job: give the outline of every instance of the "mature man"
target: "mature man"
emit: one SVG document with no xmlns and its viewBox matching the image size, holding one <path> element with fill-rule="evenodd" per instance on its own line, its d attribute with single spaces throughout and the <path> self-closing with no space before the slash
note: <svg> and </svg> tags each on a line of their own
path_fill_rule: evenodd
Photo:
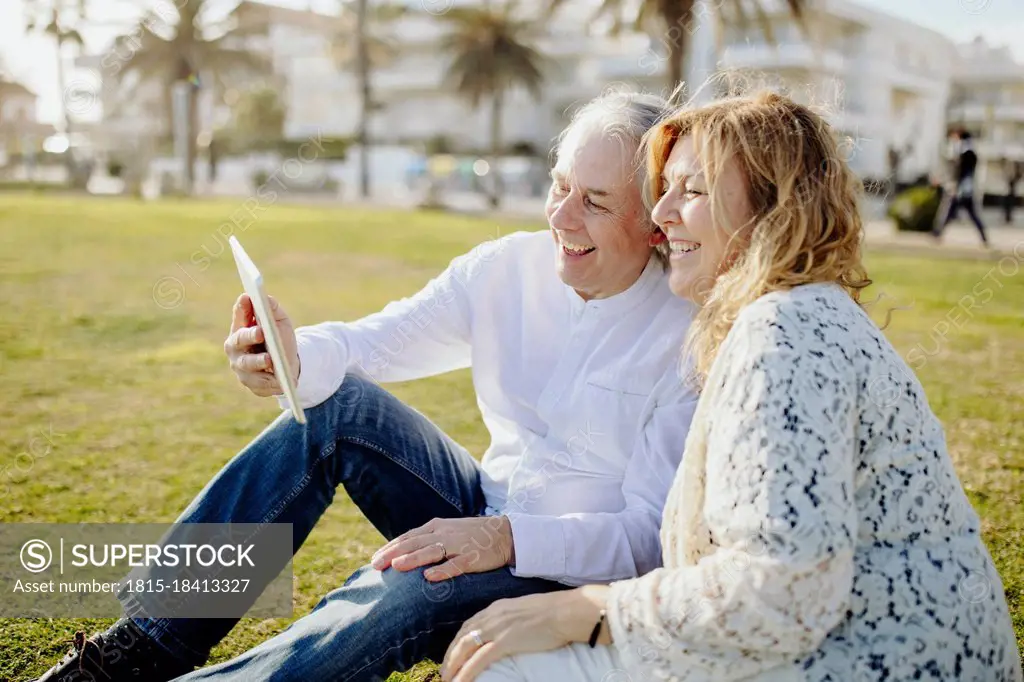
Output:
<svg viewBox="0 0 1024 682">
<path fill-rule="evenodd" d="M 161 681 L 184 675 L 180 680 L 380 680 L 425 658 L 439 659 L 462 622 L 497 599 L 637 576 L 660 563 L 659 525 L 664 499 L 680 459 L 696 398 L 679 379 L 678 356 L 693 310 L 670 292 L 657 234 L 641 201 L 642 170 L 636 164 L 638 140 L 663 112 L 663 100 L 638 94 L 610 93 L 584 106 L 561 136 L 546 210 L 550 231 L 517 233 L 481 245 L 456 259 L 420 292 L 353 323 L 328 322 L 291 332 L 291 322 L 276 301 L 273 305 L 278 326 L 289 343 L 308 424 L 301 426 L 285 413 L 228 463 L 181 516 L 180 522 L 292 523 L 296 551 L 331 502 L 339 483 L 388 541 L 363 568 L 282 633 L 230 661 L 190 673 L 234 624 L 235 620 L 123 619 L 88 645 L 80 644 L 44 680 L 75 680 L 80 666 L 100 679 Z M 377 385 L 429 376 L 471 366 L 479 407 L 492 441 L 480 463 L 430 421 Z M 226 350 L 242 383 L 259 396 L 280 393 L 265 353 L 252 351 L 263 339 L 244 296 L 236 304 Z"/>
</svg>

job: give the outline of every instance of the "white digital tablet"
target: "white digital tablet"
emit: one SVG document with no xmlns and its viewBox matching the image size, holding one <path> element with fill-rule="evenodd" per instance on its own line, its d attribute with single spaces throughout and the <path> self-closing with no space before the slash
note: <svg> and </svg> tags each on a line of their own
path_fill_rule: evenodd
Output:
<svg viewBox="0 0 1024 682">
<path fill-rule="evenodd" d="M 286 360 L 286 355 L 274 322 L 269 301 L 265 291 L 262 276 L 235 236 L 231 235 L 229 240 L 240 277 L 245 291 L 251 299 L 256 319 L 263 330 L 264 342 L 273 363 L 274 374 L 283 390 L 286 400 L 296 421 L 301 424 L 307 423 L 297 397 L 296 381 Z"/>
</svg>

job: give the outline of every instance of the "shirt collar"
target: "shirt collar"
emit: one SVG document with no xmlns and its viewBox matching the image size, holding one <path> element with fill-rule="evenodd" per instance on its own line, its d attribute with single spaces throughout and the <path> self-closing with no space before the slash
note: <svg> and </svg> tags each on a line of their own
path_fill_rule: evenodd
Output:
<svg viewBox="0 0 1024 682">
<path fill-rule="evenodd" d="M 565 285 L 572 312 L 576 315 L 582 314 L 585 309 L 600 316 L 615 315 L 622 314 L 642 303 L 650 294 L 656 285 L 661 281 L 664 274 L 664 267 L 656 256 L 652 254 L 645 267 L 636 281 L 624 291 L 610 297 L 585 301 L 572 287 Z"/>
</svg>

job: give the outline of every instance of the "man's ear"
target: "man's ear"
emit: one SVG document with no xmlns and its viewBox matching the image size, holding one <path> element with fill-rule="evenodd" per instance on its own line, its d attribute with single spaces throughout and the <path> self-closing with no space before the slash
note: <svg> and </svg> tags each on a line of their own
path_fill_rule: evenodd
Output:
<svg viewBox="0 0 1024 682">
<path fill-rule="evenodd" d="M 649 245 L 653 247 L 657 246 L 665 242 L 667 238 L 664 232 L 661 231 L 660 228 L 655 228 L 649 237 Z"/>
</svg>

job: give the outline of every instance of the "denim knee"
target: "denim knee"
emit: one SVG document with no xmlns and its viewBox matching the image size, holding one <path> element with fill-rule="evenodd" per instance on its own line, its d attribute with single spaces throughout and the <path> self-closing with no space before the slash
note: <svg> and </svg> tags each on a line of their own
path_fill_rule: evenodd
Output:
<svg viewBox="0 0 1024 682">
<path fill-rule="evenodd" d="M 348 373 L 344 377 L 340 386 L 330 397 L 313 407 L 305 409 L 308 419 L 320 421 L 325 418 L 330 422 L 348 423 L 373 411 L 370 407 L 374 403 L 378 404 L 391 396 L 374 381 L 358 374 Z"/>
<path fill-rule="evenodd" d="M 345 679 L 383 679 L 389 672 L 406 670 L 420 660 L 441 657 L 454 634 L 468 615 L 448 600 L 455 594 L 452 581 L 431 584 L 423 576 L 423 568 L 403 572 L 390 568 L 380 572 L 366 565 L 351 576 L 344 586 L 326 596 L 310 615 L 310 619 L 327 624 L 330 639 L 341 647 L 335 658 L 345 660 Z"/>
<path fill-rule="evenodd" d="M 429 623 L 439 621 L 454 595 L 457 584 L 452 580 L 430 582 L 424 577 L 425 567 L 403 572 L 390 567 L 380 572 L 368 565 L 360 568 L 347 579 L 343 587 L 329 594 L 316 608 L 321 607 L 335 598 L 359 601 L 372 601 L 374 606 L 367 615 L 387 618 L 398 617 L 406 621 L 422 620 Z M 361 594 L 365 589 L 366 595 Z"/>
</svg>

